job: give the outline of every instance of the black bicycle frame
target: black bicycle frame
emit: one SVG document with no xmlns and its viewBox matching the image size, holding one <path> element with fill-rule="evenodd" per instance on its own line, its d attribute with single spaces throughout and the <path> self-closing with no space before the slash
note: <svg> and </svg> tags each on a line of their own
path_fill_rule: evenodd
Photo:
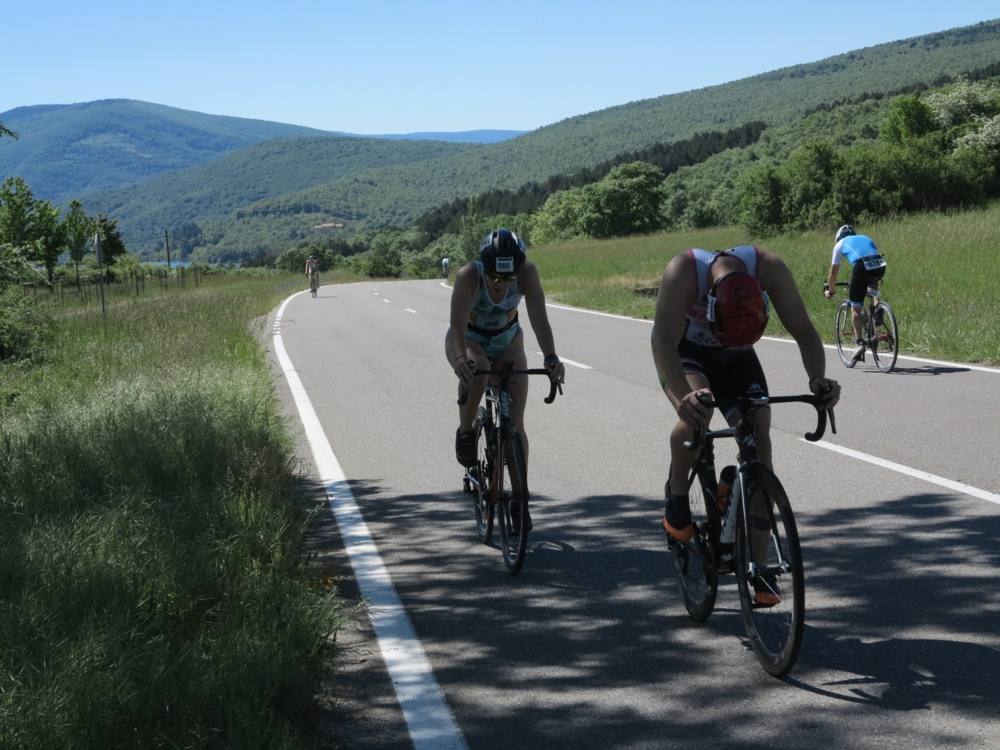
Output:
<svg viewBox="0 0 1000 750">
<path fill-rule="evenodd" d="M 691 476 L 698 475 L 706 501 L 706 513 L 709 523 L 710 541 L 716 554 L 716 565 L 718 566 L 721 541 L 722 518 L 715 501 L 718 481 L 715 471 L 714 454 L 714 439 L 734 437 L 738 450 L 738 479 L 733 486 L 733 497 L 730 502 L 739 502 L 744 521 L 741 531 L 744 549 L 750 550 L 750 500 L 746 490 L 753 472 L 762 471 L 774 474 L 759 460 L 756 436 L 756 411 L 775 403 L 803 402 L 812 404 L 817 410 L 817 427 L 814 432 L 806 433 L 805 438 L 813 443 L 820 440 L 825 432 L 828 414 L 832 431 L 836 433 L 835 417 L 832 410 L 823 408 L 819 397 L 811 394 L 807 396 L 755 397 L 745 396 L 738 400 L 734 409 L 737 416 L 734 424 L 728 428 L 700 433 L 695 440 L 683 443 L 686 448 L 699 451 Z M 701 399 L 706 408 L 715 408 L 719 405 L 710 399 Z M 736 497 L 736 484 L 739 484 L 739 497 Z M 755 575 L 757 570 L 751 569 L 748 574 Z M 779 565 L 785 566 L 784 562 L 779 559 Z"/>
</svg>

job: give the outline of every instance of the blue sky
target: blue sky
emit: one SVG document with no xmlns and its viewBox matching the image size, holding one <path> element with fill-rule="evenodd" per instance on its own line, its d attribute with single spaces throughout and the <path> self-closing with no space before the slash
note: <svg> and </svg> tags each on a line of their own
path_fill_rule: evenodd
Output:
<svg viewBox="0 0 1000 750">
<path fill-rule="evenodd" d="M 541 0 L 504 2 L 359 0 L 355 2 L 279 0 L 141 2 L 60 2 L 7 0 L 0 14 L 0 43 L 5 65 L 0 82 L 0 112 L 22 105 L 77 102 L 108 98 L 134 98 L 209 113 L 274 120 L 325 129 L 364 133 L 465 130 L 483 128 L 530 130 L 568 117 L 631 101 L 722 83 L 792 64 L 809 62 L 853 49 L 1000 17 L 1000 3 L 975 0 L 810 3 L 800 2 L 683 2 L 628 0 L 597 3 Z"/>
</svg>

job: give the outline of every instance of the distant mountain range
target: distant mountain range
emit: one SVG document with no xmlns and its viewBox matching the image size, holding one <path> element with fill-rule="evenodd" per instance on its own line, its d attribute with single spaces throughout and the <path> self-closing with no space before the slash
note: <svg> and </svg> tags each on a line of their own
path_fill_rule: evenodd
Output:
<svg viewBox="0 0 1000 750">
<path fill-rule="evenodd" d="M 433 140 L 455 143 L 494 143 L 519 135 L 520 131 L 484 130 L 398 134 L 372 136 L 328 131 L 268 121 L 205 114 L 152 103 L 123 99 L 113 99 L 74 104 L 24 106 L 0 113 L 0 121 L 20 136 L 18 140 L 0 139 L 0 177 L 23 176 L 38 197 L 60 203 L 88 192 L 130 185 L 164 174 L 199 165 L 268 139 L 313 138 L 320 136 L 391 140 Z"/>
<path fill-rule="evenodd" d="M 233 260 L 312 236 L 312 226 L 324 222 L 345 222 L 347 231 L 409 224 L 425 210 L 454 199 L 496 189 L 509 189 L 592 166 L 623 153 L 760 120 L 776 126 L 796 121 L 810 110 L 838 101 L 918 86 L 1000 63 L 1000 21 L 989 22 L 857 50 L 812 63 L 793 66 L 722 85 L 634 102 L 571 118 L 501 142 L 461 143 L 347 137 L 288 125 L 206 115 L 120 99 L 65 107 L 23 108 L 0 114 L 0 121 L 21 134 L 21 141 L 0 140 L 0 175 L 22 174 L 39 196 L 60 199 L 81 197 L 88 212 L 105 211 L 117 218 L 127 241 L 134 250 L 153 249 L 166 229 L 194 221 L 204 230 L 203 249 L 208 256 Z M 84 187 L 110 186 L 145 180 L 130 187 L 86 193 Z"/>
</svg>

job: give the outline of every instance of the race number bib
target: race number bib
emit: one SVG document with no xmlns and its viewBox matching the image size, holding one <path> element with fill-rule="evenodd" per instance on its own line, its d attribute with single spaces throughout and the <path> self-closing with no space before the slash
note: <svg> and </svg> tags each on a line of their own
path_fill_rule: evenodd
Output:
<svg viewBox="0 0 1000 750">
<path fill-rule="evenodd" d="M 511 274 L 514 272 L 515 268 L 514 258 L 509 256 L 504 256 L 495 258 L 496 272 L 502 274 Z"/>
<path fill-rule="evenodd" d="M 885 267 L 886 263 L 881 255 L 872 255 L 862 258 L 865 270 L 872 271 Z"/>
</svg>

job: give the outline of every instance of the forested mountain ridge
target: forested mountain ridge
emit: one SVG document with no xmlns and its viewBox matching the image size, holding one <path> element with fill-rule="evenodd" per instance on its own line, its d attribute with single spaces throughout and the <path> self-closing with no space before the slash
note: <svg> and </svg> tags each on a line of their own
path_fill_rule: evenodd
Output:
<svg viewBox="0 0 1000 750">
<path fill-rule="evenodd" d="M 425 161 L 484 147 L 472 144 L 401 140 L 381 141 L 351 137 L 330 138 L 279 139 L 263 142 L 223 156 L 211 163 L 164 175 L 147 183 L 100 193 L 84 199 L 89 210 L 98 210 L 123 219 L 130 239 L 138 237 L 156 243 L 161 239 L 165 228 L 173 229 L 185 224 L 198 223 L 215 216 L 232 216 L 238 220 L 243 213 L 254 214 L 254 204 L 264 197 L 288 194 L 303 187 L 321 184 L 377 166 Z M 316 203 L 294 202 L 295 213 L 310 214 L 323 210 Z M 346 214 L 325 214 L 324 220 L 346 219 Z M 311 229 L 312 217 L 305 221 Z"/>
<path fill-rule="evenodd" d="M 775 126 L 794 121 L 808 111 L 835 101 L 930 83 L 1000 61 L 1000 21 L 989 22 L 850 52 L 809 64 L 793 66 L 721 85 L 635 102 L 568 119 L 506 142 L 450 155 L 437 155 L 426 162 L 409 162 L 365 169 L 302 189 L 261 198 L 237 216 L 235 212 L 206 218 L 205 241 L 209 256 L 219 252 L 232 260 L 244 249 L 249 253 L 281 238 L 294 239 L 313 221 L 350 216 L 352 229 L 407 225 L 423 212 L 454 199 L 498 189 L 515 189 L 527 183 L 584 169 L 622 153 L 759 120 Z M 156 241 L 159 232 L 140 231 L 133 212 L 125 211 L 119 216 L 125 237 L 141 246 Z M 100 199 L 87 207 L 103 209 L 106 204 Z M 297 213 L 296 206 L 309 206 L 309 215 Z"/>
<path fill-rule="evenodd" d="M 325 135 L 324 131 L 268 121 L 205 114 L 136 100 L 113 99 L 67 105 L 43 105 L 20 107 L 0 114 L 0 122 L 19 134 L 19 139 L 0 139 L 0 177 L 21 176 L 39 197 L 59 203 L 87 192 L 136 183 L 164 173 L 208 162 L 223 154 L 269 139 Z"/>
</svg>

